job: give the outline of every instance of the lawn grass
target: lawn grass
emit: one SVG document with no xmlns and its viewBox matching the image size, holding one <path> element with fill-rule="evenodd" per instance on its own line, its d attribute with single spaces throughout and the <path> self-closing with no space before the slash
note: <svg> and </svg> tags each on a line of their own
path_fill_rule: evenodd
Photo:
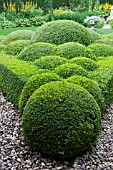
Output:
<svg viewBox="0 0 113 170">
<path fill-rule="evenodd" d="M 0 29 L 0 35 L 4 35 L 5 36 L 14 31 L 19 30 L 30 30 L 34 31 L 38 28 L 36 27 L 17 27 L 15 28 L 10 28 L 4 29 Z"/>
<path fill-rule="evenodd" d="M 113 33 L 113 29 L 96 29 L 97 33 L 102 34 L 109 34 Z"/>
</svg>

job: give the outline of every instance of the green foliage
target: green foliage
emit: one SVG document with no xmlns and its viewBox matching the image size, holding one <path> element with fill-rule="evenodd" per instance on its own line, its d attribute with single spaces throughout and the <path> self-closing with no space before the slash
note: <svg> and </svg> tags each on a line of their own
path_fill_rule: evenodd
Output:
<svg viewBox="0 0 113 170">
<path fill-rule="evenodd" d="M 103 38 L 113 39 L 113 33 L 110 34 L 102 35 Z"/>
<path fill-rule="evenodd" d="M 68 78 L 67 79 L 68 82 L 80 85 L 86 89 L 94 98 L 99 106 L 101 110 L 102 111 L 103 111 L 105 106 L 104 99 L 103 94 L 102 96 L 102 91 L 99 87 L 98 83 L 95 81 L 88 78 L 81 76 L 76 75 L 72 76 Z"/>
<path fill-rule="evenodd" d="M 75 64 L 66 63 L 64 64 L 63 64 L 59 66 L 54 69 L 54 72 L 63 78 L 67 78 L 73 75 L 78 75 L 87 76 L 87 71 L 79 65 Z"/>
<path fill-rule="evenodd" d="M 100 34 L 90 28 L 87 28 L 91 34 L 93 40 L 100 40 L 102 37 Z"/>
<path fill-rule="evenodd" d="M 67 62 L 68 60 L 65 58 L 58 56 L 44 56 L 40 58 L 36 60 L 35 59 L 34 65 L 38 66 L 38 68 L 43 69 L 47 69 L 52 70 L 58 66 Z"/>
<path fill-rule="evenodd" d="M 59 55 L 69 59 L 72 58 L 74 58 L 76 56 L 86 56 L 87 54 L 86 50 L 87 48 L 83 45 L 79 43 L 75 42 L 67 42 L 69 43 L 65 43 L 58 46 L 58 53 Z"/>
<path fill-rule="evenodd" d="M 113 47 L 110 46 L 110 45 L 95 43 L 93 43 L 89 45 L 88 48 L 92 49 L 94 54 L 95 54 L 96 57 L 103 56 L 104 57 L 108 56 L 112 56 L 113 54 Z"/>
<path fill-rule="evenodd" d="M 19 97 L 21 93 L 23 87 L 26 82 L 30 76 L 35 75 L 38 71 L 37 66 L 36 68 L 33 64 L 27 63 L 23 61 L 17 60 L 17 59 L 13 57 L 5 56 L 0 55 L 0 90 L 4 93 L 5 93 L 7 97 L 9 100 L 10 101 L 15 104 L 16 107 L 18 104 Z"/>
<path fill-rule="evenodd" d="M 17 40 L 13 41 L 7 45 L 5 50 L 7 54 L 14 55 L 18 55 L 24 48 L 32 43 L 31 40 Z"/>
<path fill-rule="evenodd" d="M 29 78 L 29 79 L 24 86 L 24 87 L 20 96 L 19 103 L 19 109 L 22 114 L 24 109 L 24 108 L 28 100 L 35 90 L 36 90 L 41 86 L 44 84 L 45 84 L 52 81 L 57 81 L 62 80 L 57 74 L 53 73 L 43 73 L 41 74 L 37 74 Z"/>
<path fill-rule="evenodd" d="M 0 42 L 6 37 L 2 35 L 1 35 L 0 36 Z"/>
<path fill-rule="evenodd" d="M 81 152 L 93 146 L 98 137 L 101 130 L 101 115 L 100 110 L 96 102 L 92 96 L 83 88 L 79 86 L 72 83 L 61 82 L 57 81 L 58 82 L 54 82 L 48 83 L 42 86 L 37 90 L 33 94 L 28 101 L 23 113 L 22 126 L 25 139 L 28 145 L 35 149 L 43 155 L 52 159 L 64 159 L 66 160 L 76 156 Z"/>
<path fill-rule="evenodd" d="M 16 57 L 19 59 L 21 59 L 27 61 L 34 61 L 36 59 L 40 58 L 41 56 L 54 55 L 56 54 L 56 49 L 57 49 L 56 45 L 50 44 L 51 43 L 38 42 L 40 43 L 35 43 L 29 46 L 22 50 L 18 56 Z"/>
<path fill-rule="evenodd" d="M 93 60 L 90 59 L 85 57 L 76 57 L 68 61 L 71 63 L 75 63 L 81 66 L 87 70 L 88 71 L 92 71 L 98 68 L 99 65 Z"/>
<path fill-rule="evenodd" d="M 110 38 L 101 38 L 103 39 L 96 40 L 95 43 L 104 44 L 105 44 L 109 45 L 113 47 L 113 37 L 112 39 Z"/>
<path fill-rule="evenodd" d="M 93 41 L 93 40 L 90 33 L 89 32 L 85 27 L 73 21 L 65 20 L 56 20 L 58 21 L 54 21 L 46 23 L 38 28 L 35 33 L 32 37 L 32 40 L 35 42 L 47 42 L 57 44 L 62 44 L 66 42 L 75 42 L 75 41 L 85 45 L 91 44 Z"/>
<path fill-rule="evenodd" d="M 15 31 L 9 34 L 3 39 L 1 43 L 3 44 L 7 44 L 6 45 L 11 42 L 17 40 L 30 40 L 32 35 L 33 35 L 34 31 L 28 30 L 18 30 L 16 31 Z"/>
<path fill-rule="evenodd" d="M 99 85 L 99 86 L 102 90 L 103 95 L 105 99 L 105 107 L 109 105 L 113 100 L 113 68 L 105 66 L 102 66 L 100 67 L 89 74 L 89 77 L 92 79 L 97 81 Z"/>
</svg>

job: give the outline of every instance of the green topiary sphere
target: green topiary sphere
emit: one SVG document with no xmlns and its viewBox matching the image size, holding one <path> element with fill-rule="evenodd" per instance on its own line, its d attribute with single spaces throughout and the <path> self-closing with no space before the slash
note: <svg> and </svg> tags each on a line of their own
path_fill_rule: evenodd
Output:
<svg viewBox="0 0 113 170">
<path fill-rule="evenodd" d="M 93 145 L 98 138 L 99 134 L 101 130 L 101 115 L 100 110 L 96 102 L 90 93 L 80 86 L 72 83 L 67 83 L 62 81 L 60 82 L 54 82 L 48 83 L 42 86 L 37 90 L 33 94 L 28 101 L 23 113 L 22 124 L 23 131 L 25 140 L 30 147 L 34 148 L 43 155 L 52 159 L 70 159 L 77 156 L 81 152 L 93 146 Z"/>
<path fill-rule="evenodd" d="M 47 72 L 47 73 L 38 74 L 31 77 L 29 79 L 24 86 L 22 90 L 22 92 L 19 99 L 19 109 L 21 113 L 22 113 L 27 102 L 30 97 L 34 91 L 40 87 L 42 85 L 52 81 L 59 81 L 63 79 L 57 75 L 58 74 L 52 73 Z"/>
<path fill-rule="evenodd" d="M 74 21 L 66 20 L 56 20 L 58 21 L 53 21 L 45 24 L 39 27 L 38 28 L 35 33 L 32 37 L 32 40 L 35 42 L 47 42 L 55 44 L 62 44 L 66 42 L 78 42 L 82 44 L 87 45 L 91 44 L 93 41 L 92 37 L 89 31 L 85 27 Z"/>
<path fill-rule="evenodd" d="M 87 55 L 87 51 L 86 50 L 87 48 L 83 45 L 79 43 L 75 42 L 67 42 L 69 43 L 65 43 L 58 46 L 58 53 L 59 55 L 69 59 L 72 58 L 76 57 L 77 56 L 83 56 L 83 57 Z"/>
<path fill-rule="evenodd" d="M 99 65 L 93 60 L 86 57 L 76 57 L 68 61 L 71 63 L 75 63 L 81 66 L 87 70 L 88 71 L 92 71 L 98 68 Z"/>
<path fill-rule="evenodd" d="M 53 71 L 54 72 L 59 75 L 59 76 L 63 78 L 67 78 L 73 75 L 78 75 L 87 76 L 88 73 L 87 73 L 86 69 L 82 68 L 80 65 L 74 64 L 67 63 L 63 64 L 55 68 Z"/>
<path fill-rule="evenodd" d="M 104 99 L 104 98 L 102 94 L 102 91 L 99 87 L 98 83 L 95 81 L 88 78 L 81 76 L 76 75 L 72 76 L 66 79 L 67 82 L 68 80 L 68 82 L 80 85 L 86 89 L 94 98 L 102 111 L 104 110 L 104 104 L 105 106 Z"/>
<path fill-rule="evenodd" d="M 92 49 L 94 54 L 95 54 L 96 57 L 100 57 L 100 56 L 104 57 L 109 56 L 113 56 L 113 47 L 112 47 L 109 45 L 97 43 L 93 43 L 89 45 L 88 48 Z"/>
<path fill-rule="evenodd" d="M 51 43 L 38 42 L 40 43 L 35 43 L 27 47 L 21 51 L 17 57 L 19 59 L 21 59 L 27 61 L 34 61 L 36 59 L 40 58 L 41 56 L 54 55 L 56 54 L 56 49 L 57 49 L 56 45 L 50 44 Z"/>
<path fill-rule="evenodd" d="M 3 44 L 7 44 L 13 41 L 18 40 L 30 40 L 32 35 L 34 34 L 34 31 L 28 30 L 16 30 L 18 31 L 14 31 L 6 36 L 2 41 L 1 43 Z"/>
<path fill-rule="evenodd" d="M 67 62 L 68 60 L 65 58 L 58 56 L 44 56 L 40 58 L 36 60 L 35 59 L 34 65 L 38 66 L 38 68 L 43 69 L 47 69 L 52 70 L 58 66 Z"/>
<path fill-rule="evenodd" d="M 112 39 L 108 38 L 101 38 L 103 39 L 96 40 L 95 43 L 104 44 L 105 44 L 109 45 L 113 47 L 113 37 Z"/>
<path fill-rule="evenodd" d="M 31 44 L 31 40 L 16 40 L 10 43 L 6 46 L 6 50 L 5 50 L 7 54 L 14 55 L 18 55 L 25 47 L 30 45 Z"/>
</svg>

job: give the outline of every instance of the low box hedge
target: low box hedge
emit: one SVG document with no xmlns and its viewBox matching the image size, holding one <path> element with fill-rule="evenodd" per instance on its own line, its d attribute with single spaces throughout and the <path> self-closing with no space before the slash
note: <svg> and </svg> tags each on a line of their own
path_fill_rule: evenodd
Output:
<svg viewBox="0 0 113 170">
<path fill-rule="evenodd" d="M 18 104 L 19 97 L 21 93 L 23 87 L 26 82 L 30 76 L 31 76 L 37 73 L 38 72 L 38 68 L 32 64 L 22 61 L 19 60 L 14 57 L 7 56 L 0 54 L 0 91 L 1 91 L 6 94 L 6 95 L 9 100 L 10 101 L 15 104 L 16 107 Z"/>
</svg>

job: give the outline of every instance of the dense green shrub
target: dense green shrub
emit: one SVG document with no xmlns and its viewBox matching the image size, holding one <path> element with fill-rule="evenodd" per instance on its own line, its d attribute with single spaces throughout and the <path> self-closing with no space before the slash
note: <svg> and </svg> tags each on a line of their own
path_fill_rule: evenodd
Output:
<svg viewBox="0 0 113 170">
<path fill-rule="evenodd" d="M 1 35 L 0 36 L 0 42 L 6 37 L 2 35 Z"/>
<path fill-rule="evenodd" d="M 97 43 L 102 44 L 100 43 L 110 45 L 113 47 L 113 39 L 107 38 L 101 38 L 103 39 L 96 40 L 95 43 Z"/>
<path fill-rule="evenodd" d="M 31 44 L 31 40 L 15 40 L 17 41 L 13 41 L 7 45 L 5 50 L 7 54 L 13 55 L 17 55 L 27 46 Z"/>
<path fill-rule="evenodd" d="M 18 104 L 19 97 L 21 93 L 23 87 L 26 82 L 30 76 L 34 75 L 38 72 L 38 68 L 33 65 L 34 64 L 27 63 L 23 61 L 17 60 L 17 59 L 13 57 L 5 56 L 0 55 L 0 91 L 1 91 L 6 94 L 6 95 L 9 100 L 10 101 L 15 104 L 16 107 Z"/>
<path fill-rule="evenodd" d="M 101 115 L 100 110 L 96 102 L 90 93 L 86 90 L 80 86 L 72 83 L 60 82 L 59 81 L 55 82 L 47 83 L 34 92 L 28 101 L 23 113 L 22 125 L 25 141 L 33 148 L 34 148 L 43 155 L 52 159 L 69 159 L 77 156 L 81 152 L 93 146 L 93 145 L 97 139 L 99 134 L 101 130 Z"/>
<path fill-rule="evenodd" d="M 109 40 L 109 38 L 112 39 L 113 39 L 113 33 L 109 34 L 102 35 L 103 38 L 108 38 Z"/>
<path fill-rule="evenodd" d="M 32 37 L 32 40 L 35 42 L 47 42 L 57 44 L 62 44 L 66 42 L 78 42 L 82 44 L 87 45 L 91 44 L 93 41 L 93 40 L 90 33 L 89 32 L 85 27 L 73 21 L 65 20 L 57 20 L 59 21 L 54 21 L 46 23 L 38 28 L 35 33 Z"/>
<path fill-rule="evenodd" d="M 81 66 L 87 70 L 90 71 L 96 70 L 94 69 L 98 68 L 99 65 L 93 60 L 86 57 L 74 57 L 74 58 L 69 60 L 70 63 L 75 63 Z"/>
<path fill-rule="evenodd" d="M 93 40 L 97 40 L 102 39 L 102 36 L 95 31 L 90 28 L 87 28 L 91 35 Z"/>
<path fill-rule="evenodd" d="M 58 56 L 44 56 L 36 60 L 35 60 L 34 64 L 37 66 L 39 67 L 37 68 L 43 69 L 47 69 L 52 70 L 58 66 L 67 62 L 68 60 L 65 58 Z"/>
<path fill-rule="evenodd" d="M 63 64 L 59 66 L 54 69 L 54 72 L 63 78 L 67 78 L 73 75 L 78 75 L 87 76 L 87 71 L 79 65 L 75 64 L 66 63 L 64 64 Z"/>
<path fill-rule="evenodd" d="M 31 77 L 29 79 L 24 86 L 24 87 L 20 96 L 19 103 L 19 109 L 21 113 L 22 113 L 26 104 L 28 100 L 35 90 L 36 90 L 42 85 L 52 81 L 58 81 L 63 79 L 61 78 L 56 74 L 54 73 L 41 73 L 43 74 L 38 74 Z"/>
<path fill-rule="evenodd" d="M 98 83 L 95 81 L 90 79 L 83 76 L 73 75 L 75 76 L 72 76 L 68 78 L 67 79 L 68 82 L 80 85 L 86 89 L 94 98 L 102 111 L 104 110 L 104 103 L 105 105 L 104 101 L 104 98 L 102 94 L 102 91 L 99 87 Z"/>
<path fill-rule="evenodd" d="M 58 53 L 59 55 L 69 59 L 72 58 L 74 58 L 76 56 L 86 56 L 87 54 L 86 50 L 87 48 L 83 45 L 79 43 L 75 42 L 67 42 L 69 43 L 65 43 L 58 46 Z"/>
<path fill-rule="evenodd" d="M 0 49 L 1 51 L 5 51 L 6 47 L 6 45 L 0 44 Z"/>
<path fill-rule="evenodd" d="M 113 67 L 111 68 L 112 67 L 102 66 L 100 67 L 89 74 L 89 77 L 92 79 L 97 81 L 99 85 L 99 86 L 102 90 L 103 95 L 105 99 L 105 107 L 109 105 L 113 100 Z"/>
<path fill-rule="evenodd" d="M 35 43 L 27 47 L 21 51 L 17 57 L 19 59 L 21 59 L 27 61 L 34 61 L 36 59 L 40 58 L 41 56 L 54 55 L 56 54 L 56 49 L 57 49 L 56 45 L 50 44 L 51 43 L 38 42 L 40 43 Z"/>
<path fill-rule="evenodd" d="M 87 47 L 92 49 L 94 54 L 96 54 L 94 55 L 98 57 L 101 56 L 105 57 L 108 56 L 113 56 L 113 47 L 112 47 L 109 45 L 97 43 L 93 43 L 91 44 Z"/>
<path fill-rule="evenodd" d="M 1 42 L 3 44 L 7 44 L 13 41 L 18 40 L 30 40 L 32 35 L 34 34 L 34 31 L 28 30 L 16 30 L 18 31 L 14 31 L 6 36 Z"/>
</svg>

